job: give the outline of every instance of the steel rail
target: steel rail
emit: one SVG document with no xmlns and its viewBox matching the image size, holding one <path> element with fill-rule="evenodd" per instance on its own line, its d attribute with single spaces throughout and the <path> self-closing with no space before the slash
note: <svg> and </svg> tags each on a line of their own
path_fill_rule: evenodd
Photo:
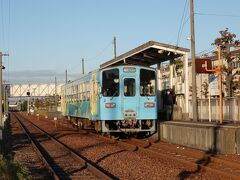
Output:
<svg viewBox="0 0 240 180">
<path fill-rule="evenodd" d="M 86 168 L 95 175 L 99 178 L 101 179 L 108 180 L 114 179 L 118 179 L 118 178 L 108 172 L 101 167 L 96 164 L 95 164 L 89 160 L 85 157 L 80 154 L 65 144 L 58 140 L 54 137 L 49 134 L 49 133 L 45 131 L 41 128 L 36 125 L 23 116 L 22 115 L 18 115 L 20 116 L 30 123 L 36 128 L 57 144 L 61 146 L 65 149 L 71 153 L 71 155 L 80 161 L 84 163 L 85 163 Z"/>
<path fill-rule="evenodd" d="M 24 132 L 27 136 L 35 150 L 39 157 L 43 162 L 47 168 L 50 172 L 52 176 L 55 180 L 60 180 L 60 178 L 51 166 L 47 159 L 44 155 L 42 151 L 39 149 L 41 149 L 40 146 L 34 139 L 31 135 L 31 134 L 28 130 L 19 119 L 15 113 L 12 115 L 14 115 L 18 123 Z"/>
<path fill-rule="evenodd" d="M 233 179 L 239 179 L 240 177 L 234 174 L 230 174 L 207 166 L 202 164 L 199 162 L 195 162 L 188 160 L 186 160 L 186 158 L 208 160 L 208 162 L 216 163 L 220 164 L 224 164 L 229 167 L 232 168 L 240 169 L 240 164 L 236 163 L 237 162 L 232 162 L 219 158 L 213 157 L 208 155 L 200 154 L 201 153 L 196 154 L 190 151 L 186 150 L 184 150 L 188 152 L 181 151 L 182 155 L 175 149 L 166 145 L 162 145 L 166 147 L 164 148 L 160 147 L 160 145 L 155 145 L 157 144 L 148 141 L 136 139 L 137 138 L 132 138 L 124 140 L 114 139 L 111 138 L 106 136 L 99 135 L 90 131 L 88 131 L 88 133 L 96 137 L 98 137 L 108 142 L 117 144 L 123 147 L 127 150 L 131 151 L 135 151 L 139 150 L 144 151 L 155 155 L 156 156 L 161 156 L 161 157 L 170 159 L 174 161 L 176 160 L 182 163 L 191 168 L 201 169 L 210 172 L 226 177 L 230 177 Z M 166 155 L 166 152 L 164 153 L 159 152 L 159 150 L 163 150 L 166 151 L 170 149 L 171 150 L 173 154 L 170 154 Z M 179 154 L 183 158 L 177 157 L 173 157 Z M 134 143 L 129 143 L 129 141 L 131 141 Z M 185 156 L 184 158 L 183 153 Z M 191 155 L 192 157 L 188 156 Z"/>
<path fill-rule="evenodd" d="M 205 159 L 209 161 L 210 162 L 221 164 L 224 164 L 229 167 L 232 168 L 240 169 L 240 163 L 235 163 L 237 162 L 230 161 L 217 157 L 215 157 L 210 154 L 204 154 L 204 152 L 193 152 L 187 149 L 185 149 L 181 151 L 177 150 L 175 147 L 171 147 L 165 144 L 157 144 L 149 142 L 149 141 L 137 139 L 133 138 L 135 139 L 129 139 L 132 141 L 138 143 L 140 143 L 141 146 L 145 148 L 149 148 L 159 150 L 159 148 L 163 150 L 169 150 L 169 149 L 173 152 L 177 154 L 183 155 L 188 157 L 191 156 L 192 158 L 199 159 Z"/>
<path fill-rule="evenodd" d="M 167 148 L 161 150 L 164 150 L 164 152 L 156 151 L 162 149 L 157 149 L 156 147 L 152 146 L 150 142 L 149 143 L 145 141 L 137 139 L 131 139 L 125 142 L 131 145 L 136 146 L 136 149 L 140 150 L 149 154 L 153 154 L 157 156 L 164 157 L 170 159 L 174 161 L 178 161 L 190 167 L 193 167 L 197 169 L 201 170 L 201 169 L 214 174 L 222 176 L 227 178 L 236 179 L 236 180 L 240 179 L 240 175 L 233 174 L 233 172 L 224 172 L 221 170 L 216 169 L 205 165 L 200 162 L 196 161 L 195 162 L 185 159 L 187 158 L 184 157 L 191 158 L 189 155 L 185 154 L 184 153 L 185 157 L 181 155 L 180 153 L 178 154 L 175 152 L 173 152 L 177 154 L 174 155 L 180 155 L 180 156 L 175 156 L 172 154 L 170 154 L 166 153 Z M 223 163 L 227 165 L 231 168 L 236 168 L 240 169 L 240 165 L 236 163 L 213 157 L 207 156 L 202 158 L 208 158 L 209 163 L 212 162 L 219 164 Z M 194 158 L 200 158 L 196 156 L 195 156 Z M 191 155 L 193 154 L 192 152 Z"/>
</svg>

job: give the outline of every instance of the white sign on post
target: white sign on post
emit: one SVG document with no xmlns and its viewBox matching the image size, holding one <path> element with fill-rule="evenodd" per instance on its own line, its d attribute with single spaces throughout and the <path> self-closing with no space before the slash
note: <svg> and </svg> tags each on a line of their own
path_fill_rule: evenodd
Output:
<svg viewBox="0 0 240 180">
<path fill-rule="evenodd" d="M 218 75 L 214 74 L 210 74 L 209 76 L 209 80 L 210 92 L 211 94 L 209 95 L 214 96 L 220 95 L 219 94 L 218 79 Z"/>
</svg>

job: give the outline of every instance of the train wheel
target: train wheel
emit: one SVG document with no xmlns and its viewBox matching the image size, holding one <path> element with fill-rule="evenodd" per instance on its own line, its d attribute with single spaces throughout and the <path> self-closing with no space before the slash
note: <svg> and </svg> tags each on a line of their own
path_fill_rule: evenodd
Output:
<svg viewBox="0 0 240 180">
<path fill-rule="evenodd" d="M 81 120 L 78 120 L 78 126 L 79 130 L 82 130 L 83 128 L 83 124 Z"/>
<path fill-rule="evenodd" d="M 140 133 L 136 134 L 137 138 L 142 139 L 142 138 L 146 138 L 148 133 L 149 132 L 138 132 Z"/>
</svg>

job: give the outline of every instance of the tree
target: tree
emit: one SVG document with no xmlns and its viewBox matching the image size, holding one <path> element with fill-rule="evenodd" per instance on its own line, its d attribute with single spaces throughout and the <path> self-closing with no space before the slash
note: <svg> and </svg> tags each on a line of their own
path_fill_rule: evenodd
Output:
<svg viewBox="0 0 240 180">
<path fill-rule="evenodd" d="M 29 102 L 25 101 L 21 103 L 21 111 L 27 111 L 28 103 Z"/>
<path fill-rule="evenodd" d="M 37 98 L 34 103 L 36 108 L 38 109 L 40 107 L 41 103 L 39 99 Z"/>
<path fill-rule="evenodd" d="M 240 71 L 236 70 L 234 66 L 235 61 L 236 62 L 240 62 L 240 61 L 239 57 L 234 57 L 231 51 L 231 48 L 237 48 L 235 47 L 239 46 L 240 42 L 239 40 L 236 40 L 236 36 L 235 34 L 228 31 L 228 28 L 224 29 L 226 30 L 220 31 L 220 33 L 221 37 L 216 38 L 213 44 L 213 45 L 220 46 L 221 50 L 221 56 L 224 60 L 226 62 L 224 62 L 222 67 L 222 71 L 225 77 L 223 80 L 223 84 L 225 85 L 226 92 L 226 96 L 230 96 L 231 97 L 238 92 L 236 91 L 240 89 L 240 85 L 238 82 L 238 75 L 240 75 Z"/>
<path fill-rule="evenodd" d="M 179 59 L 175 61 L 175 70 L 178 76 L 182 74 L 182 70 L 184 65 L 183 61 L 180 59 Z"/>
</svg>

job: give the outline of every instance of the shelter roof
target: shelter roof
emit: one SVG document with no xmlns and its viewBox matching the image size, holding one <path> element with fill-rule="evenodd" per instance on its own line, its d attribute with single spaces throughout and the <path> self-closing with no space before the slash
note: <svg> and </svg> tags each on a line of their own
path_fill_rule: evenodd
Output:
<svg viewBox="0 0 240 180">
<path fill-rule="evenodd" d="M 109 67 L 123 64 L 140 65 L 147 66 L 151 66 L 167 60 L 174 60 L 174 59 L 187 54 L 190 50 L 189 49 L 171 45 L 157 42 L 153 41 L 149 41 L 149 42 L 143 44 L 119 56 L 100 65 L 101 69 Z"/>
</svg>

